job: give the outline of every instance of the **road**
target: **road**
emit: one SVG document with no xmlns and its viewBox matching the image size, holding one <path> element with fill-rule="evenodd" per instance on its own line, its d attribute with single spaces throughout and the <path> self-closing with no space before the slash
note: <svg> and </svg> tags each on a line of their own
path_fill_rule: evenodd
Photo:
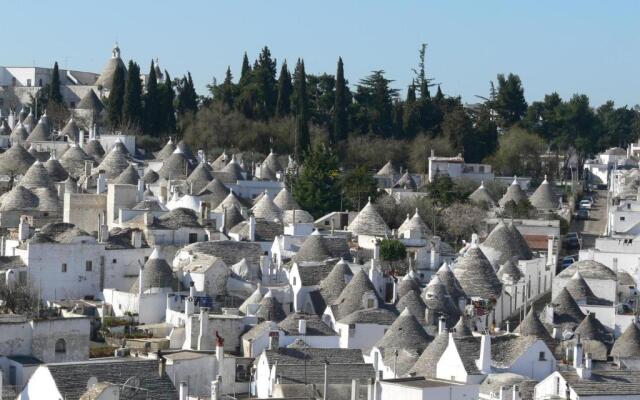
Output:
<svg viewBox="0 0 640 400">
<path fill-rule="evenodd" d="M 582 239 L 582 249 L 593 248 L 595 244 L 595 239 L 603 235 L 605 231 L 607 219 L 607 190 L 598 190 L 594 194 L 595 203 L 589 213 L 589 220 L 578 220 L 574 218 L 570 227 L 570 231 L 574 232 L 578 232 Z"/>
</svg>

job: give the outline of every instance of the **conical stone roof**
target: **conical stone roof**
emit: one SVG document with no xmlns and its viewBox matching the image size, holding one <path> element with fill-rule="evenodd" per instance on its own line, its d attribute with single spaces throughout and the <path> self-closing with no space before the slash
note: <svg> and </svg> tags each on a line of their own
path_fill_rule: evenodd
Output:
<svg viewBox="0 0 640 400">
<path fill-rule="evenodd" d="M 423 300 L 420 296 L 416 291 L 410 291 L 403 295 L 400 299 L 396 305 L 397 310 L 402 313 L 406 308 L 416 318 L 421 325 L 425 325 L 425 315 L 426 305 Z"/>
<path fill-rule="evenodd" d="M 93 166 L 94 159 L 86 153 L 81 147 L 76 144 L 72 144 L 61 156 L 59 160 L 61 164 L 64 168 L 71 176 L 78 177 L 84 174 L 85 170 L 85 161 L 90 161 Z"/>
<path fill-rule="evenodd" d="M 435 315 L 443 315 L 447 320 L 447 326 L 452 327 L 460 316 L 460 312 L 457 306 L 453 302 L 451 298 L 447 293 L 445 287 L 436 274 L 431 280 L 425 289 L 423 299 L 428 309 L 433 311 Z"/>
<path fill-rule="evenodd" d="M 270 221 L 279 220 L 281 221 L 282 217 L 282 210 L 276 206 L 274 202 L 270 199 L 268 195 L 264 195 L 251 209 L 255 217 L 265 219 Z"/>
<path fill-rule="evenodd" d="M 49 176 L 56 182 L 61 182 L 66 180 L 69 175 L 62 165 L 55 157 L 51 157 L 44 165 L 45 168 Z"/>
<path fill-rule="evenodd" d="M 213 211 L 218 213 L 223 212 L 224 208 L 228 208 L 235 207 L 239 210 L 240 210 L 244 207 L 238 198 L 232 190 L 230 190 L 228 194 L 225 198 Z"/>
<path fill-rule="evenodd" d="M 142 179 L 145 184 L 151 184 L 157 182 L 159 178 L 159 176 L 155 171 L 150 168 L 148 168 L 146 172 L 144 174 L 142 178 Z"/>
<path fill-rule="evenodd" d="M 294 198 L 292 194 L 288 191 L 286 187 L 281 189 L 273 200 L 274 204 L 282 210 L 297 210 L 301 209 L 301 208 Z"/>
<path fill-rule="evenodd" d="M 398 233 L 402 234 L 406 232 L 413 231 L 417 231 L 421 233 L 423 238 L 429 238 L 433 235 L 431 231 L 419 214 L 417 208 L 415 212 L 411 217 L 407 213 L 407 218 L 403 223 L 398 229 Z"/>
<path fill-rule="evenodd" d="M 67 137 L 70 141 L 74 142 L 78 142 L 80 133 L 80 130 L 78 126 L 73 117 L 72 116 L 62 130 L 61 134 Z"/>
<path fill-rule="evenodd" d="M 0 197 L 0 211 L 9 211 L 31 209 L 37 208 L 39 201 L 37 196 L 29 190 L 19 184 L 10 191 Z"/>
<path fill-rule="evenodd" d="M 6 151 L 0 155 L 0 175 L 17 175 L 24 174 L 31 166 L 34 163 L 35 159 L 22 145 L 13 145 Z"/>
<path fill-rule="evenodd" d="M 522 244 L 516 236 L 517 232 L 510 229 L 502 220 L 491 232 L 487 237 L 479 246 L 482 251 L 486 256 L 494 267 L 497 268 L 509 261 L 518 260 L 528 260 L 532 258 L 531 251 L 523 251 Z"/>
<path fill-rule="evenodd" d="M 96 139 L 92 139 L 84 143 L 83 148 L 84 152 L 95 160 L 98 161 L 102 160 L 105 154 L 105 151 L 100 142 Z M 122 151 L 120 148 L 119 150 L 121 153 Z"/>
<path fill-rule="evenodd" d="M 77 109 L 95 112 L 96 113 L 100 113 L 104 108 L 103 104 L 93 90 L 89 90 L 83 97 L 76 107 Z"/>
<path fill-rule="evenodd" d="M 326 303 L 327 304 L 334 304 L 346 286 L 348 277 L 352 277 L 353 274 L 347 263 L 341 259 L 334 267 L 328 275 L 320 283 L 320 292 Z"/>
<path fill-rule="evenodd" d="M 507 262 L 501 265 L 497 273 L 498 277 L 500 278 L 503 283 L 508 284 L 515 283 L 519 281 L 525 276 L 513 260 L 508 260 Z"/>
<path fill-rule="evenodd" d="M 491 195 L 482 182 L 480 186 L 473 192 L 469 196 L 469 200 L 477 204 L 485 204 L 489 206 L 495 206 L 496 202 Z"/>
<path fill-rule="evenodd" d="M 436 274 L 446 289 L 448 294 L 456 301 L 460 298 L 466 296 L 461 286 L 450 267 L 445 263 L 437 270 Z"/>
<path fill-rule="evenodd" d="M 495 299 L 499 298 L 502 292 L 502 284 L 497 276 L 495 271 L 490 262 L 476 245 L 472 245 L 470 249 L 463 255 L 458 258 L 453 273 L 459 282 L 465 293 L 469 297 L 478 297 L 484 299 Z"/>
<path fill-rule="evenodd" d="M 504 207 L 509 201 L 513 201 L 517 204 L 527 198 L 524 192 L 517 181 L 517 177 L 514 177 L 514 181 L 512 183 L 508 188 L 506 192 L 503 196 L 499 201 L 499 206 Z"/>
<path fill-rule="evenodd" d="M 164 162 L 158 173 L 159 176 L 165 180 L 186 179 L 193 170 L 193 168 L 184 153 L 178 148 Z"/>
<path fill-rule="evenodd" d="M 427 346 L 408 373 L 414 375 L 429 378 L 436 378 L 436 373 L 437 365 L 442 355 L 448 346 L 449 335 L 446 331 L 438 334 L 431 343 Z"/>
<path fill-rule="evenodd" d="M 0 135 L 4 136 L 9 135 L 10 135 L 11 131 L 11 130 L 6 120 L 4 119 L 0 119 Z"/>
<path fill-rule="evenodd" d="M 45 187 L 54 189 L 53 183 L 53 179 L 48 173 L 43 163 L 36 160 L 23 176 L 20 181 L 21 185 L 28 189 L 33 189 Z"/>
<path fill-rule="evenodd" d="M 294 261 L 298 263 L 303 262 L 324 261 L 332 257 L 331 256 L 324 243 L 322 236 L 318 234 L 311 234 L 307 238 L 303 243 L 299 250 L 293 258 Z"/>
<path fill-rule="evenodd" d="M 169 140 L 165 145 L 156 155 L 156 159 L 159 160 L 163 161 L 165 160 L 173 154 L 176 149 L 176 146 L 170 138 Z"/>
<path fill-rule="evenodd" d="M 563 288 L 561 291 L 552 302 L 554 318 L 554 324 L 575 326 L 581 323 L 585 316 L 566 288 Z"/>
<path fill-rule="evenodd" d="M 137 185 L 140 178 L 139 174 L 136 168 L 131 164 L 117 177 L 110 183 L 118 184 L 122 184 Z"/>
<path fill-rule="evenodd" d="M 208 183 L 198 194 L 201 199 L 209 204 L 211 209 L 216 209 L 221 202 L 228 196 L 229 190 L 226 186 L 217 179 L 214 179 Z"/>
<path fill-rule="evenodd" d="M 598 298 L 591 289 L 585 280 L 582 276 L 579 271 L 576 271 L 572 278 L 566 283 L 565 288 L 576 301 L 583 301 L 589 305 L 595 305 L 602 304 L 606 302 L 610 305 L 610 303 L 603 299 Z"/>
<path fill-rule="evenodd" d="M 400 178 L 395 184 L 394 187 L 409 190 L 415 190 L 417 189 L 417 185 L 410 173 L 409 174 L 408 169 Z"/>
<path fill-rule="evenodd" d="M 618 358 L 640 358 L 640 330 L 634 322 L 632 321 L 623 333 L 615 342 L 611 351 L 611 356 Z"/>
<path fill-rule="evenodd" d="M 112 88 L 113 81 L 115 73 L 118 67 L 123 68 L 126 75 L 126 67 L 124 63 L 120 57 L 120 50 L 116 44 L 112 52 L 112 57 L 108 61 L 103 70 L 100 76 L 95 83 L 96 86 L 101 86 L 109 90 Z"/>
<path fill-rule="evenodd" d="M 343 318 L 354 312 L 364 308 L 364 299 L 369 295 L 375 296 L 378 300 L 379 305 L 382 302 L 372 283 L 366 273 L 361 268 L 354 276 L 345 287 L 338 298 L 335 303 L 334 316 L 336 320 Z"/>
<path fill-rule="evenodd" d="M 244 176 L 242 174 L 243 171 L 242 168 L 235 159 L 235 155 L 232 155 L 231 161 L 226 165 L 219 172 L 216 176 L 220 178 L 224 183 L 235 183 L 239 180 L 244 180 Z"/>
<path fill-rule="evenodd" d="M 22 123 L 18 123 L 14 128 L 10 135 L 10 138 L 12 145 L 20 145 L 26 142 L 27 139 L 29 134 Z"/>
<path fill-rule="evenodd" d="M 32 131 L 36 124 L 36 121 L 34 116 L 32 112 L 30 110 L 29 112 L 26 116 L 22 121 L 22 123 L 26 129 L 29 133 Z"/>
<path fill-rule="evenodd" d="M 578 326 L 573 334 L 579 334 L 581 339 L 586 340 L 592 340 L 599 341 L 605 343 L 609 342 L 611 338 L 611 335 L 601 322 L 596 318 L 595 313 L 589 313 Z"/>
<path fill-rule="evenodd" d="M 173 288 L 175 279 L 174 280 L 173 271 L 165 259 L 160 256 L 158 249 L 154 249 L 154 250 L 144 265 L 142 272 L 141 283 L 142 293 L 153 288 Z"/>
<path fill-rule="evenodd" d="M 472 330 L 471 330 L 469 326 L 469 322 L 464 315 L 461 315 L 452 330 L 453 330 L 453 336 L 456 337 L 466 337 L 473 336 Z"/>
<path fill-rule="evenodd" d="M 392 177 L 398 174 L 398 172 L 391 162 L 392 161 L 388 161 L 376 174 L 378 176 L 385 176 Z"/>
<path fill-rule="evenodd" d="M 397 286 L 397 295 L 398 299 L 405 296 L 408 293 L 412 291 L 419 293 L 420 289 L 416 281 L 408 274 L 400 279 Z"/>
<path fill-rule="evenodd" d="M 127 156 L 118 146 L 114 146 L 108 154 L 104 158 L 97 168 L 97 172 L 104 171 L 107 179 L 114 179 L 118 177 L 122 172 L 128 168 L 130 164 Z"/>
<path fill-rule="evenodd" d="M 543 211 L 550 211 L 555 210 L 559 207 L 559 203 L 558 196 L 554 192 L 545 175 L 545 178 L 541 184 L 536 190 L 529 198 L 531 204 L 537 209 Z"/>
<path fill-rule="evenodd" d="M 224 152 L 213 161 L 211 166 L 212 166 L 213 171 L 220 171 L 225 167 L 228 160 L 229 160 L 229 156 Z"/>
<path fill-rule="evenodd" d="M 47 141 L 51 140 L 51 132 L 48 124 L 44 122 L 41 118 L 33 129 L 28 136 L 26 141 L 30 143 L 35 142 L 40 142 Z"/>
<path fill-rule="evenodd" d="M 380 215 L 373 204 L 369 201 L 348 226 L 346 230 L 356 235 L 378 236 L 382 237 L 390 233 L 390 230 L 383 218 Z"/>
<path fill-rule="evenodd" d="M 38 211 L 58 211 L 62 208 L 62 203 L 59 198 L 57 192 L 54 188 L 48 187 L 42 187 L 31 190 L 38 198 Z"/>
<path fill-rule="evenodd" d="M 284 310 L 281 303 L 272 295 L 270 291 L 261 299 L 256 315 L 260 320 L 280 322 L 286 317 Z"/>
<path fill-rule="evenodd" d="M 260 178 L 264 180 L 268 180 L 273 181 L 277 180 L 276 173 L 284 170 L 281 165 L 279 161 L 277 155 L 271 152 L 265 159 L 261 165 L 260 174 Z"/>
<path fill-rule="evenodd" d="M 187 189 L 188 189 L 190 193 L 196 194 L 201 192 L 207 185 L 207 184 L 213 180 L 213 178 L 207 163 L 200 163 L 193 171 L 186 180 L 188 185 Z"/>
<path fill-rule="evenodd" d="M 519 325 L 514 332 L 524 336 L 533 336 L 538 338 L 546 342 L 552 339 L 548 331 L 543 324 L 532 306 L 529 311 L 525 317 Z"/>
</svg>

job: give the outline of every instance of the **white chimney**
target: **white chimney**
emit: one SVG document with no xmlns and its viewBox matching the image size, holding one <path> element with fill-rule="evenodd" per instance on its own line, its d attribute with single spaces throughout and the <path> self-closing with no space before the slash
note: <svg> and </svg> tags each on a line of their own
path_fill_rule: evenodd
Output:
<svg viewBox="0 0 640 400">
<path fill-rule="evenodd" d="M 277 350 L 279 347 L 279 331 L 273 331 L 269 332 L 269 350 Z"/>
<path fill-rule="evenodd" d="M 300 335 L 306 335 L 306 327 L 307 329 L 306 321 L 305 319 L 301 319 L 299 320 L 298 321 L 298 330 Z"/>
<path fill-rule="evenodd" d="M 501 386 L 499 390 L 499 400 L 509 400 L 508 397 L 509 388 L 506 386 Z"/>
<path fill-rule="evenodd" d="M 221 398 L 222 377 L 218 375 L 216 380 L 212 381 L 211 384 L 211 394 L 210 399 L 213 400 L 220 400 Z"/>
<path fill-rule="evenodd" d="M 491 337 L 488 331 L 485 331 L 481 338 L 480 354 L 480 358 L 476 362 L 478 368 L 482 374 L 487 374 L 491 373 Z"/>
<path fill-rule="evenodd" d="M 377 239 L 373 239 L 374 241 L 374 247 L 373 256 L 373 260 L 379 260 L 380 256 L 380 243 Z"/>
<path fill-rule="evenodd" d="M 142 201 L 144 197 L 145 185 L 144 181 L 142 179 L 138 179 L 137 186 L 137 199 L 138 201 Z"/>
<path fill-rule="evenodd" d="M 188 390 L 187 382 L 183 381 L 181 381 L 179 385 L 179 399 L 182 400 L 187 400 Z"/>
<path fill-rule="evenodd" d="M 441 334 L 446 331 L 447 327 L 446 326 L 446 320 L 444 316 L 440 316 L 438 324 L 438 333 Z"/>
<path fill-rule="evenodd" d="M 359 395 L 360 389 L 360 384 L 358 380 L 359 379 L 352 379 L 351 391 L 351 395 L 350 400 L 359 400 L 360 398 L 360 393 Z"/>
<path fill-rule="evenodd" d="M 439 236 L 433 236 L 431 242 L 431 250 L 430 257 L 431 269 L 434 269 L 438 267 L 440 263 L 440 246 L 441 240 Z"/>
<path fill-rule="evenodd" d="M 185 301 L 185 316 L 188 316 L 194 313 L 195 309 L 195 286 L 193 281 L 190 282 L 189 295 Z"/>
<path fill-rule="evenodd" d="M 254 242 L 255 241 L 256 225 L 256 221 L 254 216 L 252 214 L 249 218 L 249 240 L 250 242 Z"/>
<path fill-rule="evenodd" d="M 216 330 L 216 347 L 215 349 L 216 353 L 216 357 L 218 369 L 217 375 L 219 376 L 223 376 L 224 375 L 223 370 L 224 372 L 224 339 L 218 335 L 218 333 Z"/>
<path fill-rule="evenodd" d="M 512 400 L 521 400 L 520 391 L 518 385 L 514 385 L 513 388 L 512 396 Z"/>
<path fill-rule="evenodd" d="M 270 270 L 271 260 L 268 255 L 262 255 L 260 258 L 260 263 L 262 275 L 262 281 L 266 283 L 270 282 Z"/>
<path fill-rule="evenodd" d="M 576 342 L 574 346 L 573 359 L 573 367 L 577 370 L 583 367 L 583 349 L 579 333 L 577 333 L 576 336 Z"/>
<path fill-rule="evenodd" d="M 30 227 L 29 223 L 28 218 L 27 216 L 22 216 L 20 219 L 19 230 L 18 234 L 20 242 L 21 241 L 25 241 L 29 239 L 30 231 Z"/>
<path fill-rule="evenodd" d="M 138 230 L 133 230 L 131 234 L 131 245 L 135 248 L 141 248 L 142 246 L 142 231 Z"/>
<path fill-rule="evenodd" d="M 206 307 L 200 307 L 200 329 L 198 337 L 198 350 L 209 350 L 207 344 L 207 339 L 208 339 L 207 335 L 209 327 L 209 309 Z"/>
<path fill-rule="evenodd" d="M 506 332 L 509 333 L 510 333 L 510 321 L 508 320 L 506 320 Z"/>
<path fill-rule="evenodd" d="M 106 190 L 106 178 L 104 172 L 100 171 L 97 179 L 96 186 L 97 194 L 101 194 L 105 192 Z"/>
</svg>

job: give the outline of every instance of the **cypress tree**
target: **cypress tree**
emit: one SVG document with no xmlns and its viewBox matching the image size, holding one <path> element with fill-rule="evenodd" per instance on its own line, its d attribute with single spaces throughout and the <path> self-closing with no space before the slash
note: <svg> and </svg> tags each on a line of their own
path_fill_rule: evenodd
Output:
<svg viewBox="0 0 640 400">
<path fill-rule="evenodd" d="M 144 98 L 144 133 L 148 135 L 157 136 L 159 135 L 159 122 L 160 118 L 159 107 L 159 97 L 157 79 L 154 63 L 152 60 L 147 83 L 147 91 Z"/>
<path fill-rule="evenodd" d="M 257 111 L 259 116 L 265 120 L 274 115 L 274 111 L 276 106 L 277 97 L 276 78 L 276 61 L 272 59 L 269 48 L 266 45 L 262 50 L 255 64 L 253 72 L 253 81 L 255 82 L 257 91 Z"/>
<path fill-rule="evenodd" d="M 246 51 L 244 54 L 241 70 L 241 74 L 240 76 L 239 85 L 240 89 L 243 89 L 250 81 L 252 72 L 248 57 Z"/>
<path fill-rule="evenodd" d="M 404 106 L 403 114 L 403 118 L 402 128 L 406 137 L 410 138 L 414 137 L 416 133 L 418 128 L 420 115 L 416 97 L 416 90 L 415 83 L 412 83 L 409 87 L 407 93 L 407 97 Z"/>
<path fill-rule="evenodd" d="M 61 92 L 58 63 L 55 61 L 52 73 L 51 82 L 49 88 L 48 99 L 54 103 L 58 104 L 62 104 L 63 100 Z"/>
<path fill-rule="evenodd" d="M 297 160 L 301 160 L 304 153 L 310 148 L 309 121 L 309 106 L 306 82 L 306 74 L 303 60 L 298 60 L 295 73 L 295 78 L 296 126 L 295 155 Z"/>
<path fill-rule="evenodd" d="M 223 106 L 226 110 L 230 110 L 233 107 L 234 101 L 233 77 L 229 65 L 226 72 L 225 79 L 223 83 L 221 88 L 220 99 Z"/>
<path fill-rule="evenodd" d="M 335 101 L 334 110 L 335 114 L 334 119 L 334 133 L 333 135 L 337 142 L 347 139 L 347 132 L 348 128 L 347 123 L 347 114 L 346 83 L 344 77 L 343 62 L 340 56 L 338 63 L 336 78 Z"/>
<path fill-rule="evenodd" d="M 125 69 L 119 64 L 114 73 L 112 87 L 109 93 L 107 104 L 107 116 L 109 123 L 112 128 L 117 128 L 121 126 L 124 101 L 125 85 Z"/>
<path fill-rule="evenodd" d="M 165 69 L 165 82 L 160 86 L 161 116 L 163 117 L 161 131 L 166 134 L 173 134 L 176 130 L 176 120 L 174 104 L 175 94 L 172 82 L 168 72 Z"/>
<path fill-rule="evenodd" d="M 291 76 L 288 70 L 287 64 L 285 60 L 281 68 L 280 75 L 278 81 L 278 97 L 277 101 L 275 114 L 279 117 L 284 117 L 290 114 L 291 110 L 291 97 L 293 89 L 291 81 Z"/>
<path fill-rule="evenodd" d="M 135 128 L 140 128 L 143 119 L 142 98 L 142 85 L 140 77 L 140 68 L 138 64 L 131 60 L 128 65 L 128 73 L 126 82 L 125 91 L 123 113 L 123 122 Z"/>
</svg>

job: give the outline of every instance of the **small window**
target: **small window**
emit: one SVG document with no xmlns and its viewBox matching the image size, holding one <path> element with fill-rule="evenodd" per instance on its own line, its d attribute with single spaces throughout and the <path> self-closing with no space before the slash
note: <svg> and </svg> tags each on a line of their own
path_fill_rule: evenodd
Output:
<svg viewBox="0 0 640 400">
<path fill-rule="evenodd" d="M 620 221 L 625 221 L 626 217 L 625 219 L 625 216 L 620 216 Z"/>
<path fill-rule="evenodd" d="M 546 361 L 545 352 L 543 351 L 541 352 L 539 352 L 539 361 Z"/>
<path fill-rule="evenodd" d="M 32 80 L 31 79 L 27 79 L 27 87 L 31 87 L 32 84 Z"/>
<path fill-rule="evenodd" d="M 197 233 L 189 233 L 189 243 L 193 243 L 197 242 L 198 238 L 197 237 Z"/>
<path fill-rule="evenodd" d="M 292 282 L 293 280 L 293 282 L 294 287 L 297 283 L 297 280 L 295 276 L 294 275 Z"/>
<path fill-rule="evenodd" d="M 327 226 L 331 225 L 330 224 L 330 222 L 331 221 L 328 220 L 324 221 L 324 225 Z"/>
<path fill-rule="evenodd" d="M 55 344 L 55 353 L 62 354 L 66 353 L 66 343 L 64 339 L 58 339 Z"/>
<path fill-rule="evenodd" d="M 144 257 L 144 262 L 146 263 L 148 261 L 149 257 L 147 256 Z"/>
<path fill-rule="evenodd" d="M 39 86 L 42 87 L 43 86 L 43 82 L 42 79 L 39 79 Z"/>
<path fill-rule="evenodd" d="M 374 300 L 372 299 L 368 299 L 367 302 L 367 308 L 373 308 L 374 306 Z"/>
<path fill-rule="evenodd" d="M 70 108 L 74 108 L 76 107 L 76 103 L 73 101 L 71 102 L 70 103 Z"/>
<path fill-rule="evenodd" d="M 112 261 L 113 264 L 116 264 L 117 263 L 117 259 L 114 258 Z"/>
<path fill-rule="evenodd" d="M 91 272 L 92 270 L 92 261 L 88 260 L 85 264 L 85 268 L 87 272 Z"/>
<path fill-rule="evenodd" d="M 61 270 L 62 273 L 66 273 L 67 271 L 67 265 L 66 263 L 62 263 Z"/>
</svg>

